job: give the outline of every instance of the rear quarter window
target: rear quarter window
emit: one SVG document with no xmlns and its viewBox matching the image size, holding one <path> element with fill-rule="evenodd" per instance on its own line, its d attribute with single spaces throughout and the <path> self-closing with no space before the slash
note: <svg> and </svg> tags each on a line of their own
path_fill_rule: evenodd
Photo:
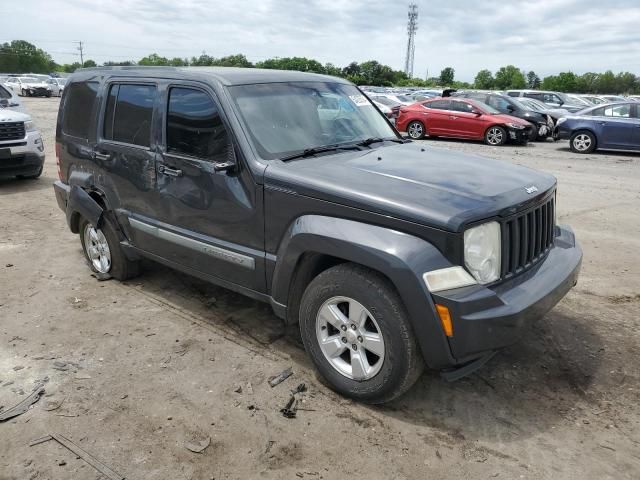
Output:
<svg viewBox="0 0 640 480">
<path fill-rule="evenodd" d="M 62 128 L 63 133 L 75 137 L 87 139 L 88 137 L 90 121 L 99 85 L 98 82 L 75 82 L 68 87 L 65 100 Z"/>
</svg>

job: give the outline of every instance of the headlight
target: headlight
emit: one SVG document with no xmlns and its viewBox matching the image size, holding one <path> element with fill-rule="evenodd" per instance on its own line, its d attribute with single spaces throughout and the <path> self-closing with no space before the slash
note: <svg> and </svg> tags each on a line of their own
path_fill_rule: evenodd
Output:
<svg viewBox="0 0 640 480">
<path fill-rule="evenodd" d="M 28 132 L 35 131 L 36 129 L 35 125 L 33 121 L 28 121 L 24 122 L 25 131 Z"/>
<path fill-rule="evenodd" d="M 515 129 L 520 130 L 525 128 L 525 126 L 513 123 L 507 123 L 506 125 L 511 128 Z"/>
<path fill-rule="evenodd" d="M 567 119 L 566 117 L 562 117 L 558 119 L 556 123 L 556 126 L 558 126 L 567 121 Z"/>
<path fill-rule="evenodd" d="M 482 284 L 487 284 L 499 279 L 501 266 L 501 232 L 500 225 L 496 222 L 489 222 L 482 225 L 468 229 L 464 234 L 464 258 L 466 267 L 476 280 Z"/>
</svg>

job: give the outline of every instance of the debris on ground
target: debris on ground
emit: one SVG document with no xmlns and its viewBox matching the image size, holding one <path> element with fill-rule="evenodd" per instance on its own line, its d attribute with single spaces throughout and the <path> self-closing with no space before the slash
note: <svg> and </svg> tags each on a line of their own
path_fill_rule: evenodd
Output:
<svg viewBox="0 0 640 480">
<path fill-rule="evenodd" d="M 241 394 L 243 390 L 242 391 L 242 386 L 240 385 L 236 387 L 233 391 L 236 393 L 237 393 Z"/>
<path fill-rule="evenodd" d="M 292 390 L 292 394 L 294 395 L 298 393 L 303 393 L 307 391 L 307 387 L 306 387 L 305 383 L 301 383 L 295 388 L 297 389 Z"/>
<path fill-rule="evenodd" d="M 45 411 L 53 411 L 59 409 L 62 405 L 66 399 L 66 397 L 63 398 L 63 399 L 58 402 L 48 401 L 45 407 L 44 408 Z"/>
<path fill-rule="evenodd" d="M 184 444 L 185 448 L 195 453 L 201 453 L 210 445 L 211 441 L 211 437 L 207 436 L 206 438 L 199 439 L 195 439 L 187 440 Z"/>
<path fill-rule="evenodd" d="M 92 272 L 92 274 L 91 275 L 97 279 L 99 281 L 104 281 L 109 280 L 112 278 L 110 274 L 106 273 L 96 272 Z"/>
<path fill-rule="evenodd" d="M 16 405 L 0 413 L 0 422 L 4 421 L 22 414 L 29 410 L 30 406 L 37 402 L 40 398 L 45 392 L 44 385 L 39 383 L 34 389 L 31 394 Z"/>
<path fill-rule="evenodd" d="M 295 396 L 291 395 L 289 400 L 285 406 L 280 411 L 285 418 L 289 418 L 291 419 L 296 417 L 297 411 L 297 400 Z"/>
<path fill-rule="evenodd" d="M 78 458 L 82 459 L 93 467 L 99 472 L 107 478 L 111 480 L 125 480 L 124 476 L 118 474 L 109 467 L 62 435 L 58 434 L 52 434 L 39 438 L 31 442 L 29 446 L 35 446 L 50 440 L 54 440 L 75 454 Z M 59 465 L 63 465 L 60 462 Z"/>
<path fill-rule="evenodd" d="M 293 374 L 292 367 L 289 367 L 283 371 L 279 374 L 275 376 L 270 377 L 268 381 L 269 384 L 272 388 L 278 385 L 288 378 Z"/>
<path fill-rule="evenodd" d="M 247 394 L 252 395 L 253 395 L 253 388 L 251 383 L 249 382 L 247 382 L 246 386 L 246 390 Z"/>
</svg>

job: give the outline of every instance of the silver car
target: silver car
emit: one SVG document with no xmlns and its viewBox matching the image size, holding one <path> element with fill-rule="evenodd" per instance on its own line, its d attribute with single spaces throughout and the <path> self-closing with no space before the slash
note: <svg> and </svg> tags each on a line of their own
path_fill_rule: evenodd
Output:
<svg viewBox="0 0 640 480">
<path fill-rule="evenodd" d="M 9 85 L 16 94 L 23 96 L 42 96 L 51 97 L 52 93 L 51 88 L 46 82 L 35 77 L 23 76 L 19 77 L 11 77 L 7 80 L 6 85 Z"/>
<path fill-rule="evenodd" d="M 52 95 L 61 97 L 66 83 L 67 78 L 52 78 L 46 81 L 46 82 L 51 88 Z"/>
</svg>

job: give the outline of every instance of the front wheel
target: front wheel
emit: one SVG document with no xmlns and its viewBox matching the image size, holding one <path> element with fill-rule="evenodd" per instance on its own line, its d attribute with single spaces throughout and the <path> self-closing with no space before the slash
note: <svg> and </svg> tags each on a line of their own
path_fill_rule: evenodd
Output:
<svg viewBox="0 0 640 480">
<path fill-rule="evenodd" d="M 129 260 L 126 256 L 120 244 L 116 230 L 111 222 L 108 218 L 104 217 L 100 227 L 96 227 L 86 220 L 83 219 L 80 225 L 79 232 L 85 258 L 89 266 L 94 272 L 107 278 L 111 277 L 123 281 L 138 275 L 139 273 L 139 262 Z"/>
<path fill-rule="evenodd" d="M 596 139 L 594 135 L 590 132 L 586 131 L 580 131 L 572 135 L 570 139 L 570 147 L 573 152 L 586 154 L 594 151 L 596 147 Z"/>
<path fill-rule="evenodd" d="M 413 121 L 408 124 L 407 128 L 407 132 L 410 138 L 414 140 L 419 140 L 425 137 L 425 128 L 422 122 L 418 121 Z"/>
<path fill-rule="evenodd" d="M 27 91 L 24 89 L 22 89 L 21 92 L 21 96 L 26 97 L 27 95 Z"/>
<path fill-rule="evenodd" d="M 375 404 L 387 402 L 399 396 L 411 387 L 423 371 L 424 363 L 403 304 L 394 288 L 386 278 L 376 272 L 361 266 L 347 263 L 328 269 L 316 277 L 304 292 L 300 309 L 300 329 L 305 348 L 319 372 L 332 388 L 341 394 L 363 402 Z"/>
<path fill-rule="evenodd" d="M 500 146 L 505 144 L 507 140 L 507 134 L 506 130 L 502 127 L 498 126 L 491 126 L 485 133 L 485 144 L 493 146 Z"/>
</svg>

